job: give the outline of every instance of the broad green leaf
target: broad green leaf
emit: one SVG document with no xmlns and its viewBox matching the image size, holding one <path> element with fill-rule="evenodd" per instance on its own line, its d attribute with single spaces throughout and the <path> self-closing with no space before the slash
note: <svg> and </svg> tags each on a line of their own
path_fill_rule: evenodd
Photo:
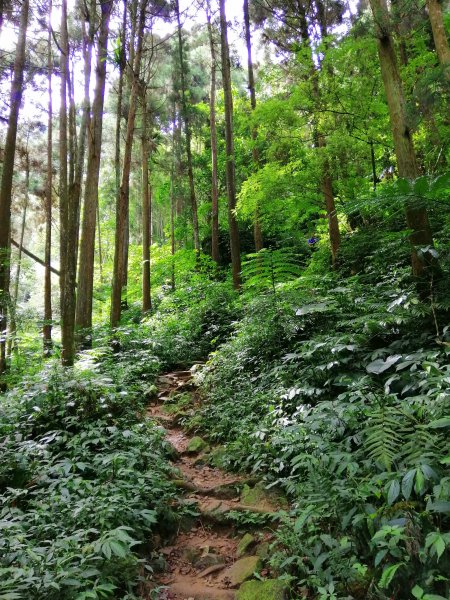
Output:
<svg viewBox="0 0 450 600">
<path fill-rule="evenodd" d="M 416 470 L 416 475 L 415 480 L 414 489 L 416 493 L 422 495 L 425 489 L 425 481 L 426 483 L 425 477 L 421 469 L 419 468 L 417 469 Z"/>
<path fill-rule="evenodd" d="M 439 500 L 434 502 L 433 502 L 427 507 L 430 511 L 434 512 L 445 513 L 450 513 L 450 501 L 447 501 Z"/>
<path fill-rule="evenodd" d="M 392 480 L 389 485 L 388 491 L 388 495 L 387 499 L 389 505 L 392 505 L 398 497 L 400 493 L 400 483 L 396 480 Z"/>
<path fill-rule="evenodd" d="M 110 559 L 112 554 L 110 543 L 111 542 L 107 541 L 102 544 L 102 551 L 106 558 Z"/>
<path fill-rule="evenodd" d="M 110 540 L 109 543 L 112 551 L 114 555 L 115 555 L 122 558 L 126 557 L 128 553 L 128 549 L 126 546 L 115 540 Z"/>
<path fill-rule="evenodd" d="M 413 469 L 409 471 L 408 471 L 403 478 L 402 483 L 402 491 L 403 495 L 406 500 L 409 500 L 413 488 L 415 473 L 416 475 L 416 471 L 417 470 Z"/>
<path fill-rule="evenodd" d="M 296 310 L 296 315 L 299 316 L 316 313 L 317 312 L 323 312 L 332 306 L 329 303 L 323 302 L 322 303 L 310 304 L 305 305 L 302 307 Z"/>
<path fill-rule="evenodd" d="M 375 557 L 374 564 L 375 567 L 378 567 L 381 562 L 385 557 L 388 552 L 388 550 L 389 549 L 385 548 L 377 552 Z"/>
<path fill-rule="evenodd" d="M 381 359 L 377 359 L 373 361 L 367 365 L 366 369 L 369 373 L 380 374 L 388 369 L 403 357 L 400 355 L 392 355 L 385 360 Z"/>
<path fill-rule="evenodd" d="M 450 416 L 446 416 L 431 422 L 428 425 L 429 428 L 436 429 L 441 428 L 445 428 L 450 426 Z"/>
</svg>

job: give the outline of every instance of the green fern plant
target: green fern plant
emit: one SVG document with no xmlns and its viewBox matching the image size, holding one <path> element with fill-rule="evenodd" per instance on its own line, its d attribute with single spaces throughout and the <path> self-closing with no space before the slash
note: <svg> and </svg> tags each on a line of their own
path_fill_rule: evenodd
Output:
<svg viewBox="0 0 450 600">
<path fill-rule="evenodd" d="M 242 273 L 245 288 L 249 290 L 262 290 L 269 289 L 275 296 L 277 284 L 290 281 L 299 277 L 302 271 L 298 255 L 294 250 L 285 248 L 275 250 L 266 248 L 256 253 L 249 254 L 243 264 Z"/>
<path fill-rule="evenodd" d="M 363 446 L 366 453 L 374 462 L 383 466 L 387 471 L 391 471 L 393 466 L 402 457 L 402 447 L 404 444 L 405 435 L 408 433 L 405 429 L 404 417 L 399 412 L 398 408 L 384 404 L 370 413 L 367 425 L 363 432 Z"/>
</svg>

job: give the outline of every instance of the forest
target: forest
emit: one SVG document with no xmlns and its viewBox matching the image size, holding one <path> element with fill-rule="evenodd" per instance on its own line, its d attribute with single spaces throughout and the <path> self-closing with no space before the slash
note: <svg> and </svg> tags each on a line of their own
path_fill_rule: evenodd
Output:
<svg viewBox="0 0 450 600">
<path fill-rule="evenodd" d="M 450 600 L 450 3 L 445 0 L 0 0 L 0 600 Z"/>
</svg>

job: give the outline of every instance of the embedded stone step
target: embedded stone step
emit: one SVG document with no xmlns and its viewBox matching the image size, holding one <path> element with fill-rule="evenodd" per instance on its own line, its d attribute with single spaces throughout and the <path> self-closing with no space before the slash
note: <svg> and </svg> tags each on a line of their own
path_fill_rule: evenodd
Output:
<svg viewBox="0 0 450 600">
<path fill-rule="evenodd" d="M 231 586 L 235 588 L 240 586 L 240 585 L 254 576 L 254 573 L 259 571 L 262 566 L 262 562 L 259 556 L 248 556 L 238 560 L 224 572 L 223 581 L 229 582 Z"/>
<path fill-rule="evenodd" d="M 202 497 L 192 494 L 186 498 L 184 502 L 190 505 L 195 505 L 199 512 L 199 516 L 206 521 L 219 524 L 223 524 L 234 519 L 229 513 L 236 512 L 247 513 L 249 514 L 254 513 L 263 517 L 266 517 L 267 521 L 273 521 L 278 519 L 276 511 L 270 512 L 264 507 L 242 505 L 239 501 L 227 500 L 227 501 L 209 496 Z M 261 525 L 259 523 L 254 526 Z"/>
</svg>

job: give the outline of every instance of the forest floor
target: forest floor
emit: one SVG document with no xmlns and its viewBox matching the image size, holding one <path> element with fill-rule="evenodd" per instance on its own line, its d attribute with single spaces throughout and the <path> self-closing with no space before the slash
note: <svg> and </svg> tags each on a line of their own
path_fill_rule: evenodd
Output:
<svg viewBox="0 0 450 600">
<path fill-rule="evenodd" d="M 176 536 L 159 550 L 164 557 L 164 572 L 157 577 L 158 585 L 163 588 L 158 597 L 162 600 L 260 600 L 264 598 L 276 600 L 284 597 L 284 587 L 282 582 L 270 579 L 270 573 L 264 567 L 273 533 L 274 524 L 264 527 L 264 520 L 269 523 L 280 507 L 280 499 L 264 491 L 262 484 L 212 466 L 208 462 L 216 449 L 211 448 L 203 439 L 187 432 L 179 425 L 181 413 L 174 412 L 173 399 L 181 396 L 191 398 L 191 411 L 200 402 L 193 384 L 191 371 L 176 371 L 159 376 L 157 398 L 148 409 L 148 415 L 160 423 L 166 431 L 166 440 L 174 450 L 174 466 L 179 477 L 176 483 L 185 493 L 182 503 L 190 508 L 188 517 L 182 519 Z M 256 572 L 266 580 L 254 579 Z"/>
</svg>

